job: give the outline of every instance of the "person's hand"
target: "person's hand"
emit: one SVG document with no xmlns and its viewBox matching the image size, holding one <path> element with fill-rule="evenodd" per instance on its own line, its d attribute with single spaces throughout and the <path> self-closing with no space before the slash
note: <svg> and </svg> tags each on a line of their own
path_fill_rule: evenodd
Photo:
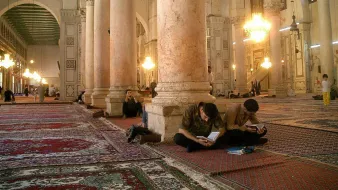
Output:
<svg viewBox="0 0 338 190">
<path fill-rule="evenodd" d="M 207 146 L 208 141 L 205 139 L 198 139 L 198 143 L 204 146 Z"/>
<path fill-rule="evenodd" d="M 265 132 L 266 128 L 264 127 L 262 128 L 257 130 L 257 134 L 263 134 Z"/>
<path fill-rule="evenodd" d="M 125 102 L 128 102 L 129 98 L 128 94 L 127 96 L 126 94 Z"/>
<path fill-rule="evenodd" d="M 256 128 L 248 127 L 247 127 L 246 131 L 250 132 L 251 133 L 256 133 L 257 132 Z"/>
<path fill-rule="evenodd" d="M 215 142 L 213 141 L 207 141 L 206 146 L 209 147 L 213 145 L 214 145 Z"/>
</svg>

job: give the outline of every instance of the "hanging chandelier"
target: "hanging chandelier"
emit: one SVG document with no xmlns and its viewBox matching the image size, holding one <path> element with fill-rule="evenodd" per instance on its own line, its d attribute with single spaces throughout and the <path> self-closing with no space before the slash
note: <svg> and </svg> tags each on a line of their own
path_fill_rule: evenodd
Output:
<svg viewBox="0 0 338 190">
<path fill-rule="evenodd" d="M 268 57 L 265 57 L 264 59 L 265 61 L 260 65 L 263 67 L 267 69 L 269 69 L 272 65 L 272 63 L 270 62 Z"/>
<path fill-rule="evenodd" d="M 271 25 L 268 21 L 264 20 L 261 13 L 256 13 L 252 15 L 253 19 L 248 22 L 244 25 L 244 27 L 245 31 L 249 34 L 249 38 L 254 41 L 259 42 L 263 41 L 269 32 L 271 27 Z"/>
<path fill-rule="evenodd" d="M 28 68 L 27 68 L 23 74 L 24 77 L 31 78 L 35 80 L 40 83 L 44 84 L 48 84 L 48 83 L 45 78 L 42 78 L 38 73 L 34 71 L 33 75 L 31 72 L 30 74 L 30 72 Z"/>
<path fill-rule="evenodd" d="M 150 57 L 146 57 L 145 61 L 142 65 L 142 67 L 148 70 L 152 69 L 155 65 L 152 61 Z"/>
<path fill-rule="evenodd" d="M 2 66 L 7 69 L 12 66 L 14 65 L 14 63 L 12 59 L 10 59 L 10 55 L 9 54 L 5 54 L 4 57 L 4 59 L 0 61 L 0 66 Z"/>
</svg>

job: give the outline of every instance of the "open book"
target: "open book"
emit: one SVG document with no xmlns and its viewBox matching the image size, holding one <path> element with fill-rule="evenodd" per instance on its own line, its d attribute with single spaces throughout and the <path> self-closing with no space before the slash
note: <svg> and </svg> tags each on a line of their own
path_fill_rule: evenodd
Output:
<svg viewBox="0 0 338 190">
<path fill-rule="evenodd" d="M 197 138 L 205 139 L 209 141 L 215 142 L 218 137 L 220 133 L 221 132 L 211 132 L 208 137 L 201 136 L 197 136 Z"/>
<path fill-rule="evenodd" d="M 256 128 L 259 130 L 263 128 L 265 125 L 263 124 L 249 124 L 251 125 L 247 125 L 247 127 Z"/>
</svg>

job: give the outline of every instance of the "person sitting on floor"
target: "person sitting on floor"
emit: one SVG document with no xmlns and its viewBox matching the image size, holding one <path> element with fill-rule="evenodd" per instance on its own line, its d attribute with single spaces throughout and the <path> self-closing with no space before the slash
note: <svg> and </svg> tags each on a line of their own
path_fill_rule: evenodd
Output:
<svg viewBox="0 0 338 190">
<path fill-rule="evenodd" d="M 176 144 L 187 148 L 187 152 L 192 152 L 192 151 L 204 148 L 216 148 L 223 143 L 224 139 L 225 127 L 217 109 L 216 105 L 211 103 L 204 103 L 202 102 L 197 105 L 193 105 L 188 108 L 183 115 L 182 124 L 180 125 L 178 133 L 174 135 L 174 140 Z M 218 129 L 220 133 L 215 142 L 214 142 L 199 138 L 196 136 L 202 136 L 207 137 L 210 133 L 212 129 L 212 126 L 214 126 Z"/>
<path fill-rule="evenodd" d="M 85 92 L 83 89 L 83 92 L 82 90 L 78 96 L 77 100 L 76 101 L 80 104 L 84 104 L 83 97 L 83 96 Z"/>
<path fill-rule="evenodd" d="M 142 122 L 136 125 L 132 125 L 128 130 L 127 133 L 128 139 L 128 143 L 130 143 L 134 140 L 137 135 L 146 135 L 151 133 L 151 132 L 148 128 L 148 113 L 147 113 L 144 108 L 142 118 Z"/>
<path fill-rule="evenodd" d="M 142 108 L 141 103 L 137 101 L 135 97 L 133 97 L 133 92 L 129 89 L 126 90 L 126 95 L 125 99 L 123 103 L 123 118 L 130 117 L 136 117 L 137 115 L 142 113 Z"/>
<path fill-rule="evenodd" d="M 223 120 L 226 125 L 226 129 L 227 131 L 226 136 L 228 136 L 229 144 L 238 144 L 251 145 L 259 143 L 263 144 L 263 143 L 267 142 L 267 139 L 259 139 L 267 133 L 267 129 L 264 127 L 259 130 L 253 127 L 249 127 L 245 124 L 249 121 L 253 124 L 258 124 L 259 122 L 256 116 L 256 112 L 259 110 L 259 106 L 256 100 L 252 99 L 248 99 L 242 104 L 237 104 L 227 109 Z"/>
<path fill-rule="evenodd" d="M 8 88 L 6 88 L 6 91 L 4 93 L 4 99 L 5 97 L 4 102 L 14 102 L 15 100 L 14 93 Z"/>
</svg>

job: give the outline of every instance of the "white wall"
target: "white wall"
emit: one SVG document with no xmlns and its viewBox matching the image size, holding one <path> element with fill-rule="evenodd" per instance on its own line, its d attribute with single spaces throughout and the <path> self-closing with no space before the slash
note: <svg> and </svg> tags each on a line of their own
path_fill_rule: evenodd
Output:
<svg viewBox="0 0 338 190">
<path fill-rule="evenodd" d="M 27 59 L 28 63 L 27 65 L 31 72 L 37 71 L 40 75 L 41 77 L 46 79 L 48 83 L 49 84 L 53 84 L 58 87 L 60 86 L 59 71 L 58 64 L 57 66 L 57 61 L 59 61 L 60 57 L 60 50 L 59 46 L 55 45 L 54 46 L 50 45 L 46 45 L 38 46 L 40 45 L 36 45 L 32 46 L 28 46 L 27 55 Z M 30 60 L 34 60 L 33 64 L 30 63 Z"/>
</svg>

